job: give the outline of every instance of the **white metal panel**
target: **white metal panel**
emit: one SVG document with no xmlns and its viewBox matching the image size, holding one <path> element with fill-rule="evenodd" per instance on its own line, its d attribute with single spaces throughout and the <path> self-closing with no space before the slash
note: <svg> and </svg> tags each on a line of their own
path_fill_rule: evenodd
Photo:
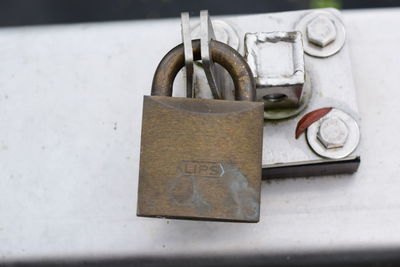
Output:
<svg viewBox="0 0 400 267">
<path fill-rule="evenodd" d="M 149 92 L 153 72 L 161 57 L 180 40 L 180 25 L 178 20 L 170 20 L 85 24 L 0 29 L 0 262 L 23 260 L 60 258 L 65 259 L 123 257 L 139 258 L 148 255 L 207 255 L 272 255 L 277 253 L 287 255 L 324 251 L 332 253 L 345 250 L 380 249 L 400 249 L 400 180 L 399 143 L 395 139 L 400 126 L 397 122 L 400 73 L 398 48 L 400 17 L 400 9 L 344 12 L 345 21 L 362 122 L 362 163 L 357 174 L 350 176 L 340 176 L 308 179 L 304 178 L 265 182 L 262 187 L 261 221 L 257 224 L 245 224 L 137 218 L 136 211 L 142 96 Z"/>
</svg>

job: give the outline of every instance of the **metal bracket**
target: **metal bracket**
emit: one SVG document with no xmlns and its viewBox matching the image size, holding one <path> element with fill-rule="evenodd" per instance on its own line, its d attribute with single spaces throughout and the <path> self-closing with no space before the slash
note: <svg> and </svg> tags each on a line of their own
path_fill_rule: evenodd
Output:
<svg viewBox="0 0 400 267">
<path fill-rule="evenodd" d="M 185 65 L 186 75 L 186 94 L 188 98 L 191 98 L 195 96 L 194 92 L 193 75 L 194 70 L 193 63 L 193 57 L 192 40 L 191 36 L 190 23 L 189 14 L 188 12 L 184 12 L 182 13 L 181 14 L 181 28 L 182 40 L 184 48 Z"/>
<path fill-rule="evenodd" d="M 207 10 L 201 10 L 200 13 L 200 28 L 201 56 L 203 68 L 214 99 L 222 99 L 221 90 L 218 90 L 216 75 L 216 69 L 210 53 L 210 41 L 215 39 L 214 29 Z M 190 15 L 186 12 L 181 13 L 181 18 L 182 36 L 184 48 L 185 55 L 186 85 L 187 97 L 194 97 L 193 80 L 193 54 L 192 50 L 190 25 L 189 16 Z"/>
</svg>

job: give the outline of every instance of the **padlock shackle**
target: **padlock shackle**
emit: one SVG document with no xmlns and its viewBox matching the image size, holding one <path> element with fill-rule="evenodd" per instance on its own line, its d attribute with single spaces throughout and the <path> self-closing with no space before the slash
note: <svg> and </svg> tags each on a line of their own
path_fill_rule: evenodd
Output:
<svg viewBox="0 0 400 267">
<path fill-rule="evenodd" d="M 251 69 L 245 60 L 237 51 L 226 44 L 215 40 L 210 40 L 210 49 L 212 60 L 225 68 L 233 79 L 235 90 L 235 100 L 244 101 L 255 101 L 256 95 L 255 83 Z M 177 73 L 185 66 L 184 57 L 184 48 L 182 43 L 168 52 L 160 62 L 157 68 L 153 79 L 151 95 L 160 96 L 172 96 L 173 83 Z M 192 40 L 193 54 L 193 60 L 201 60 L 200 40 Z"/>
</svg>

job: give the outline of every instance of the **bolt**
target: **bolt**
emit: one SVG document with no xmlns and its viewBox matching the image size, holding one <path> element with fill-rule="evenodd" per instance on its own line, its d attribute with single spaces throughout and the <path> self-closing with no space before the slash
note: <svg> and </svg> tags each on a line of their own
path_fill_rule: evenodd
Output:
<svg viewBox="0 0 400 267">
<path fill-rule="evenodd" d="M 326 149 L 340 148 L 343 147 L 347 139 L 349 132 L 348 128 L 345 122 L 341 119 L 337 117 L 331 117 L 323 120 L 320 125 L 318 130 L 317 137 L 319 141 L 323 144 Z"/>
<path fill-rule="evenodd" d="M 323 48 L 332 42 L 336 39 L 336 28 L 333 21 L 327 17 L 323 15 L 319 15 L 310 22 L 308 23 L 307 28 L 307 36 L 309 41 L 314 44 Z"/>
</svg>

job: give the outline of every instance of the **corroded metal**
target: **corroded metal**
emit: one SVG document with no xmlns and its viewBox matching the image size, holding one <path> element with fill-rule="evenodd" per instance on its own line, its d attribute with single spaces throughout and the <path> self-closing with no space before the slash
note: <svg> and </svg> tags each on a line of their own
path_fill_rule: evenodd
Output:
<svg viewBox="0 0 400 267">
<path fill-rule="evenodd" d="M 168 97 L 172 94 L 173 79 L 180 68 L 184 66 L 183 48 L 180 44 L 165 56 L 158 67 L 153 81 L 152 96 L 144 96 L 138 199 L 137 216 L 248 222 L 259 222 L 260 200 L 263 115 L 263 103 L 254 102 L 255 90 L 250 69 L 245 61 L 236 51 L 224 44 L 211 41 L 211 52 L 214 61 L 225 67 L 232 76 L 236 89 L 236 99 L 245 101 L 235 101 Z M 194 58 L 199 59 L 200 41 L 193 41 Z"/>
</svg>

